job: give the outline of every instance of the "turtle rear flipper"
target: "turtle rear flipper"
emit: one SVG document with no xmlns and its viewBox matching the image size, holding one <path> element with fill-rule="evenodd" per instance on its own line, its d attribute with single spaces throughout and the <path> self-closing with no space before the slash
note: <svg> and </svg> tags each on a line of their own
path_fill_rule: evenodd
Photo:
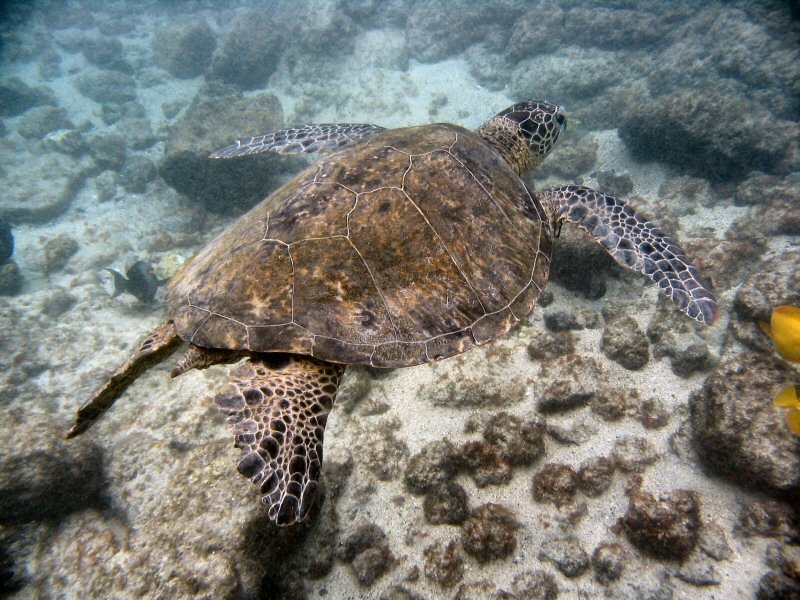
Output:
<svg viewBox="0 0 800 600">
<path fill-rule="evenodd" d="M 658 284 L 660 291 L 670 297 L 685 314 L 698 321 L 713 324 L 717 317 L 718 312 L 716 299 L 683 250 L 654 225 L 643 218 L 621 200 L 582 186 L 571 185 L 545 190 L 538 194 L 539 200 L 548 210 L 557 226 L 564 220 L 575 223 L 596 238 L 619 264 L 646 275 Z"/>
<path fill-rule="evenodd" d="M 109 379 L 93 396 L 78 409 L 75 423 L 65 436 L 72 438 L 86 431 L 122 394 L 143 372 L 160 363 L 177 350 L 183 341 L 178 337 L 174 322 L 170 320 L 161 324 L 145 338 L 134 353 Z"/>
<path fill-rule="evenodd" d="M 209 158 L 230 158 L 271 151 L 281 155 L 320 152 L 329 152 L 369 137 L 384 130 L 383 127 L 370 124 L 313 124 L 280 130 L 257 136 L 238 139 L 231 145 L 210 153 Z"/>
<path fill-rule="evenodd" d="M 323 454 L 323 437 L 328 415 L 332 407 L 344 367 L 307 357 L 282 354 L 278 355 L 259 355 L 246 361 L 230 372 L 231 384 L 214 398 L 217 407 L 228 416 L 228 423 L 235 437 L 235 446 L 242 450 L 236 466 L 241 474 L 260 487 L 270 520 L 279 525 L 290 525 L 305 518 L 316 497 Z"/>
</svg>

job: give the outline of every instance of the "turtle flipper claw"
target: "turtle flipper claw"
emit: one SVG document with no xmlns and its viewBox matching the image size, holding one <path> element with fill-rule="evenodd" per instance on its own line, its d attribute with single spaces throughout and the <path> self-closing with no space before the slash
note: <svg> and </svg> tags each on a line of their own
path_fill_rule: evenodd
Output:
<svg viewBox="0 0 800 600">
<path fill-rule="evenodd" d="M 230 158 L 271 151 L 282 155 L 319 152 L 329 152 L 371 136 L 381 131 L 385 131 L 383 127 L 370 124 L 324 124 L 306 125 L 277 131 L 253 137 L 237 139 L 233 144 L 209 154 L 209 158 Z"/>
<path fill-rule="evenodd" d="M 316 497 L 323 455 L 323 437 L 328 414 L 332 407 L 344 367 L 307 357 L 284 355 L 263 355 L 250 359 L 233 369 L 230 374 L 231 384 L 214 397 L 217 407 L 228 416 L 228 423 L 235 437 L 235 446 L 242 450 L 236 466 L 241 474 L 260 487 L 270 520 L 278 525 L 290 525 L 305 518 Z"/>
<path fill-rule="evenodd" d="M 574 223 L 595 237 L 606 249 L 618 263 L 647 276 L 657 284 L 661 292 L 670 297 L 686 315 L 697 321 L 712 324 L 716 321 L 718 314 L 717 302 L 709 287 L 680 247 L 655 226 L 643 218 L 621 200 L 582 186 L 571 185 L 545 190 L 538 194 L 539 199 L 551 215 L 555 224 L 566 220 Z"/>
</svg>

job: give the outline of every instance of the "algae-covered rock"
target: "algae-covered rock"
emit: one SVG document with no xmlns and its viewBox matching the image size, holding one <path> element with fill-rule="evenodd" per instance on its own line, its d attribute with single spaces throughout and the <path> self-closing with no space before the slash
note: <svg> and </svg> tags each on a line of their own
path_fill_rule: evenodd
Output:
<svg viewBox="0 0 800 600">
<path fill-rule="evenodd" d="M 787 364 L 776 357 L 748 352 L 727 357 L 707 379 L 701 389 L 690 396 L 690 405 L 693 440 L 701 460 L 715 472 L 729 477 L 747 486 L 757 486 L 760 490 L 775 493 L 782 493 L 800 490 L 800 439 L 793 435 L 786 424 L 784 411 L 773 405 L 773 399 L 791 377 Z"/>
<path fill-rule="evenodd" d="M 154 35 L 152 44 L 155 62 L 164 68 L 175 77 L 182 78 L 191 78 L 201 75 L 210 65 L 212 53 L 216 47 L 216 37 L 205 19 L 199 18 L 175 24 L 169 27 L 157 30 Z"/>
<path fill-rule="evenodd" d="M 278 99 L 270 93 L 264 93 L 244 98 L 230 94 L 226 89 L 217 94 L 211 88 L 206 88 L 196 96 L 191 105 L 171 129 L 167 139 L 165 154 L 158 166 L 160 176 L 177 191 L 204 204 L 210 211 L 223 212 L 248 208 L 265 197 L 275 186 L 281 172 L 287 169 L 287 165 L 303 164 L 299 159 L 281 159 L 270 153 L 227 160 L 212 160 L 207 157 L 214 150 L 225 146 L 242 137 L 269 132 L 283 127 L 283 113 Z"/>
</svg>

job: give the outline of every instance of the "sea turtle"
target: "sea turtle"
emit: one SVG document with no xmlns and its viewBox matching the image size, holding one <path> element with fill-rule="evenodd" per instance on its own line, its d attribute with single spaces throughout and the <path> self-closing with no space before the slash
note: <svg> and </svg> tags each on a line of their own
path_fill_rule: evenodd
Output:
<svg viewBox="0 0 800 600">
<path fill-rule="evenodd" d="M 192 369 L 247 359 L 230 371 L 230 384 L 213 398 L 234 432 L 239 472 L 260 487 L 270 520 L 282 526 L 304 519 L 314 501 L 320 474 L 325 426 L 346 364 L 403 367 L 444 359 L 499 337 L 530 313 L 549 277 L 552 241 L 564 221 L 574 222 L 594 236 L 620 264 L 649 276 L 692 319 L 711 324 L 717 316 L 716 300 L 679 246 L 618 199 L 574 184 L 533 193 L 519 177 L 545 159 L 567 125 L 563 106 L 534 99 L 506 108 L 474 132 L 453 124 L 435 124 L 390 130 L 371 124 L 306 125 L 241 140 L 212 154 L 210 158 L 227 158 L 268 151 L 284 154 L 333 150 L 237 220 L 180 268 L 168 285 L 169 316 L 79 411 L 68 438 L 85 431 L 137 376 L 188 342 L 188 349 L 170 374 L 174 377 Z"/>
</svg>

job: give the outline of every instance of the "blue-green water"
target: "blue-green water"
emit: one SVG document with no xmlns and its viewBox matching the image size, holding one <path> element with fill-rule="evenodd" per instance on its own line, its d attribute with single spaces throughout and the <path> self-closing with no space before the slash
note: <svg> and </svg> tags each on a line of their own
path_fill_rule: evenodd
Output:
<svg viewBox="0 0 800 600">
<path fill-rule="evenodd" d="M 784 386 L 800 382 L 798 367 L 780 357 L 762 328 L 776 305 L 800 305 L 800 10 L 795 2 L 454 2 L 305 0 L 300 2 L 5 2 L 0 9 L 0 454 L 0 595 L 12 598 L 554 598 L 768 598 L 798 596 L 800 444 L 773 399 Z M 327 425 L 320 500 L 305 522 L 285 529 L 272 526 L 257 489 L 235 472 L 238 451 L 212 397 L 229 382 L 226 364 L 169 379 L 174 357 L 144 373 L 87 433 L 65 441 L 77 408 L 125 361 L 149 331 L 170 316 L 165 281 L 212 238 L 318 158 L 316 154 L 256 156 L 212 161 L 207 154 L 241 137 L 308 123 L 370 123 L 390 128 L 441 122 L 476 129 L 505 107 L 532 97 L 563 105 L 568 125 L 551 155 L 523 180 L 530 191 L 580 183 L 632 204 L 680 245 L 718 298 L 719 317 L 711 328 L 686 318 L 647 279 L 620 267 L 587 235 L 567 224 L 554 242 L 550 282 L 533 311 L 501 339 L 453 358 L 401 369 L 349 366 Z M 490 231 L 479 261 L 496 274 L 509 264 L 511 240 Z M 431 307 L 437 284 L 410 283 L 405 301 Z M 128 276 L 132 293 L 116 293 L 110 268 Z M 397 233 L 408 227 L 390 219 L 372 226 Z M 215 294 L 236 299 L 241 292 L 225 284 Z M 265 295 L 278 285 L 264 276 Z"/>
</svg>

